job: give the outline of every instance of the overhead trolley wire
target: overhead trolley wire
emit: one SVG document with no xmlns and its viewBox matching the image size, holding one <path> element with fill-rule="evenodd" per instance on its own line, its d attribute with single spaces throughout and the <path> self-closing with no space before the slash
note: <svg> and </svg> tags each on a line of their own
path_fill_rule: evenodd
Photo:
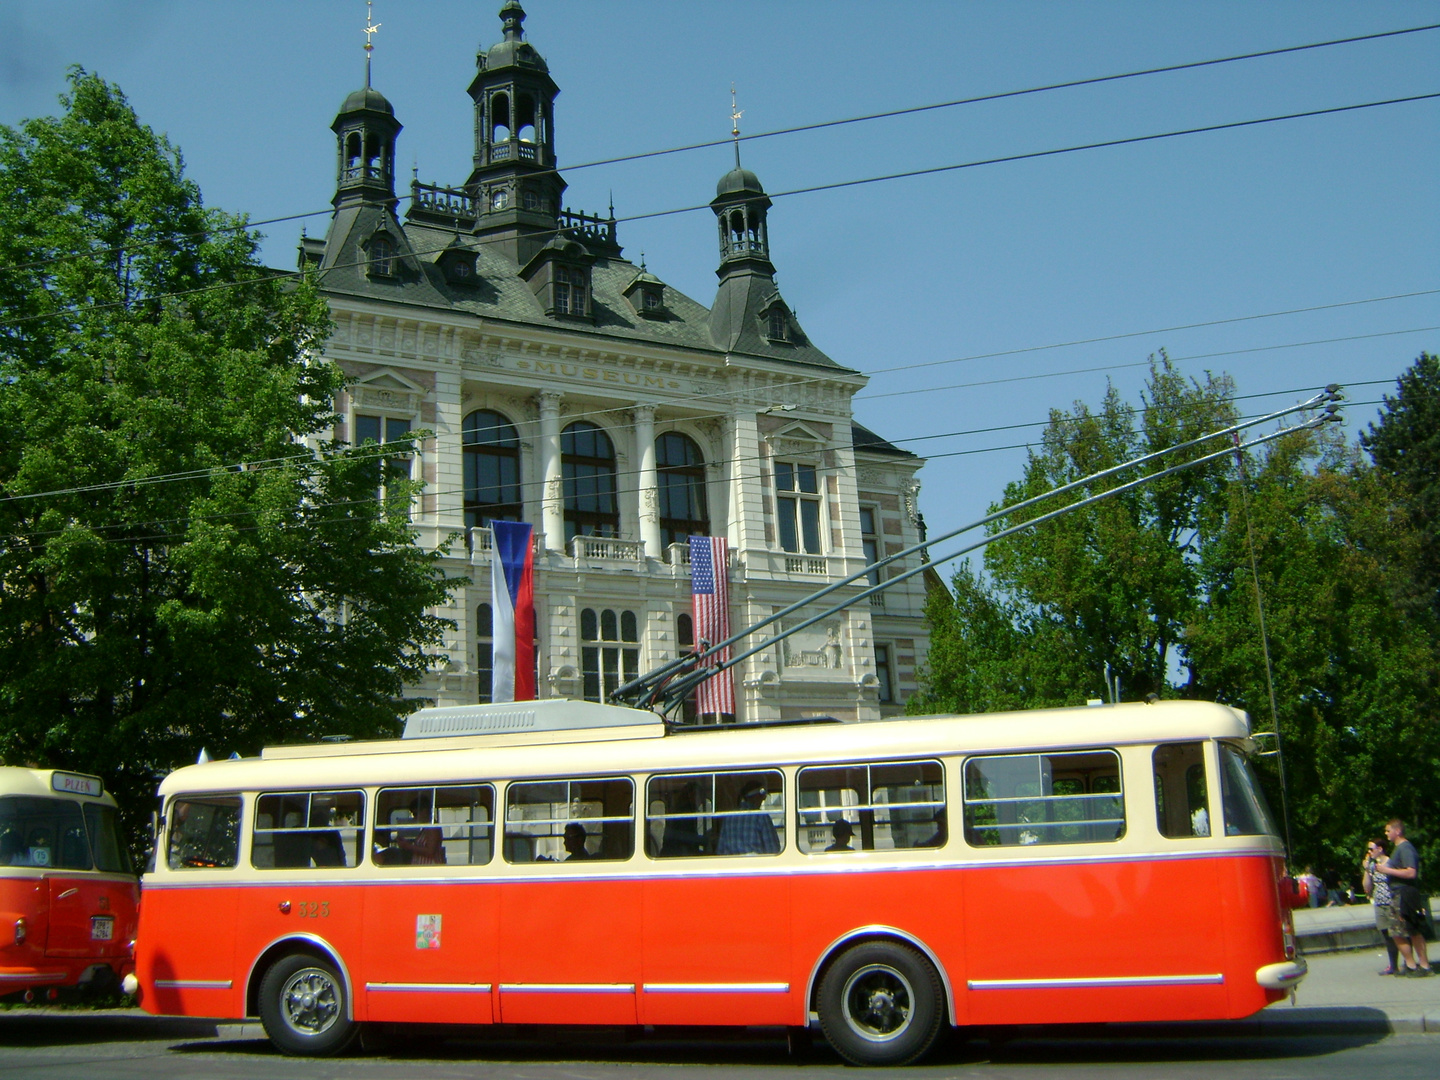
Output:
<svg viewBox="0 0 1440 1080">
<path fill-rule="evenodd" d="M 968 169 L 1187 136 L 1425 101 L 1440 98 L 1440 92 L 1430 93 L 1202 126 L 1035 151 L 797 188 L 768 194 L 771 200 Z M 253 278 L 147 295 L 134 300 L 112 301 L 81 308 L 72 307 L 10 320 L 9 327 L 63 316 L 126 307 L 136 304 L 304 277 L 306 270 L 271 272 Z M 711 209 L 709 202 L 659 211 L 621 216 L 613 219 L 617 224 L 665 217 Z M 320 276 L 338 269 L 357 268 L 368 264 L 368 260 L 357 261 L 335 264 L 316 271 Z M 429 249 L 411 249 L 411 258 L 449 250 L 453 240 L 444 245 Z M 500 240 L 475 237 L 468 246 L 475 247 Z"/>
<path fill-rule="evenodd" d="M 1088 77 L 1008 91 L 1003 91 L 917 106 L 905 107 L 841 119 L 815 122 L 739 136 L 740 141 L 760 140 L 1013 98 L 1201 68 L 1426 32 L 1440 29 L 1437 23 L 1221 57 L 1162 66 L 1122 73 Z M 736 137 L 724 138 L 578 163 L 564 167 L 569 172 L 731 145 Z M 254 229 L 261 226 L 333 214 L 334 206 L 322 209 L 251 221 L 197 233 L 183 234 L 184 238 L 199 240 L 224 232 Z M 111 255 L 147 244 L 71 253 L 56 258 L 81 258 Z M 0 272 L 34 268 L 57 260 L 49 259 L 0 267 Z M 558 174 L 561 170 L 557 168 L 536 171 L 535 176 Z M 407 201 L 412 197 L 404 194 L 397 201 Z"/>
</svg>

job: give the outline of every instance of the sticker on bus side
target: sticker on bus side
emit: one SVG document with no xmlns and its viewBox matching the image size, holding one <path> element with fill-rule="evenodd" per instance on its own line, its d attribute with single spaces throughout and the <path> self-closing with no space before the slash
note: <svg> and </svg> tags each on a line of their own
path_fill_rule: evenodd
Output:
<svg viewBox="0 0 1440 1080">
<path fill-rule="evenodd" d="M 81 774 L 54 772 L 52 776 L 52 787 L 54 791 L 71 794 L 80 794 L 93 797 L 99 797 L 103 792 L 103 781 L 98 777 Z"/>
<path fill-rule="evenodd" d="M 441 945 L 441 928 L 442 916 L 438 914 L 416 916 L 416 937 L 415 944 L 417 949 L 438 949 Z"/>
</svg>

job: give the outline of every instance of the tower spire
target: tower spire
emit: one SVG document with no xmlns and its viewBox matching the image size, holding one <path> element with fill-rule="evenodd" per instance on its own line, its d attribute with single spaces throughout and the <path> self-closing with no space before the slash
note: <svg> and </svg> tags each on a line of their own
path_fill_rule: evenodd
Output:
<svg viewBox="0 0 1440 1080">
<path fill-rule="evenodd" d="M 732 137 L 734 141 L 735 165 L 736 169 L 741 168 L 740 149 L 740 133 L 739 122 L 743 114 L 743 110 L 739 110 L 736 106 L 736 90 L 735 85 L 732 81 L 731 90 L 732 103 L 731 103 Z"/>
<path fill-rule="evenodd" d="M 371 59 L 373 51 L 373 35 L 380 29 L 381 25 L 373 22 L 373 12 L 372 8 L 373 0 L 367 0 L 367 19 L 364 31 L 366 36 L 364 49 L 366 54 L 365 85 L 367 89 L 371 88 Z"/>
</svg>

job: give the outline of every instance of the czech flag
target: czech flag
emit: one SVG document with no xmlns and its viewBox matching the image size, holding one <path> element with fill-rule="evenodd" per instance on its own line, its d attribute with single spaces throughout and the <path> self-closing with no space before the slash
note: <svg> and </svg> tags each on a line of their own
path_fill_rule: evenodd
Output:
<svg viewBox="0 0 1440 1080">
<path fill-rule="evenodd" d="M 493 659 L 492 702 L 535 700 L 536 696 L 534 641 L 533 564 L 532 524 L 492 521 L 493 544 L 492 559 Z"/>
</svg>

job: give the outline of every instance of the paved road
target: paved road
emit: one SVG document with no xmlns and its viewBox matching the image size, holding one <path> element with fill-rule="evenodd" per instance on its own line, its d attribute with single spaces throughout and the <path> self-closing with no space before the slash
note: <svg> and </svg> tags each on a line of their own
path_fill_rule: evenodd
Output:
<svg viewBox="0 0 1440 1080">
<path fill-rule="evenodd" d="M 782 1031 L 734 1032 L 714 1029 L 633 1036 L 623 1032 L 537 1032 L 530 1038 L 448 1037 L 434 1033 L 399 1042 L 379 1043 L 338 1060 L 302 1061 L 280 1057 L 250 1026 L 218 1025 L 209 1021 L 149 1017 L 135 1010 L 102 1013 L 18 1008 L 0 1012 L 0 1080 L 396 1080 L 400 1077 L 443 1080 L 673 1080 L 678 1071 L 712 1080 L 859 1077 L 867 1074 L 846 1067 L 824 1046 L 790 1048 Z M 1311 958 L 1312 977 L 1301 989 L 1297 1008 L 1282 1002 L 1271 1009 L 1298 1018 L 1307 1012 L 1351 1018 L 1345 1034 L 1233 1034 L 1136 1026 L 1123 1029 L 1053 1027 L 986 1034 L 947 1046 L 923 1066 L 871 1074 L 878 1077 L 973 1078 L 977 1080 L 1046 1080 L 1060 1077 L 1186 1080 L 1319 1080 L 1379 1076 L 1392 1080 L 1433 1080 L 1440 1072 L 1440 1034 L 1382 1034 L 1384 1018 L 1428 1014 L 1440 1006 L 1440 978 L 1397 982 L 1374 974 L 1384 958 L 1368 951 Z"/>
</svg>

